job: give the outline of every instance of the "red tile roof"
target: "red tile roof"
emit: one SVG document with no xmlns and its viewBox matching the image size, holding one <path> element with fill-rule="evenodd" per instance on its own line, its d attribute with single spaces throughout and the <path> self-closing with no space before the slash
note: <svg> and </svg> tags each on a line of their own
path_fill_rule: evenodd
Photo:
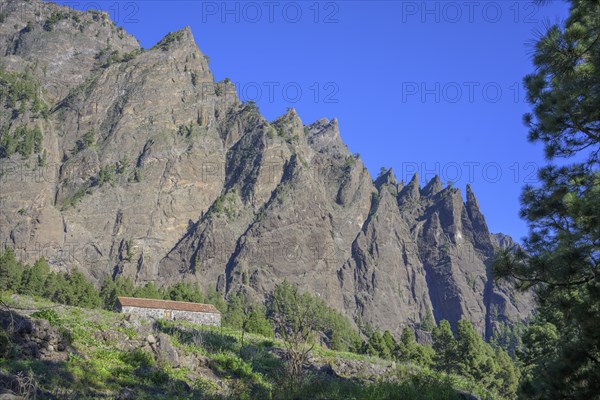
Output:
<svg viewBox="0 0 600 400">
<path fill-rule="evenodd" d="M 141 298 L 122 297 L 118 297 L 121 306 L 139 307 L 141 308 L 160 309 L 173 310 L 194 312 L 209 313 L 220 313 L 212 304 L 203 304 L 187 302 L 166 300 L 161 300 Z"/>
</svg>

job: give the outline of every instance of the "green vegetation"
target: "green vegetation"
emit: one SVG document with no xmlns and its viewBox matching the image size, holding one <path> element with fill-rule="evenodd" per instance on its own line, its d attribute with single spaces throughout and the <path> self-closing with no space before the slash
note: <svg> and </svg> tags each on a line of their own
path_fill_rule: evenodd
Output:
<svg viewBox="0 0 600 400">
<path fill-rule="evenodd" d="M 193 135 L 194 131 L 194 126 L 192 122 L 191 122 L 187 125 L 180 125 L 178 129 L 178 135 L 183 136 L 187 138 Z"/>
<path fill-rule="evenodd" d="M 224 316 L 223 323 L 226 326 L 242 331 L 242 335 L 241 342 L 243 347 L 245 333 L 254 333 L 269 337 L 273 337 L 273 329 L 270 321 L 266 318 L 265 309 L 262 305 L 251 302 L 243 293 L 231 295 L 227 304 L 227 310 Z"/>
<path fill-rule="evenodd" d="M 204 295 L 196 284 L 180 282 L 171 287 L 159 288 L 152 282 L 136 287 L 131 279 L 120 276 L 105 279 L 99 291 L 81 272 L 75 269 L 69 273 L 52 272 L 43 257 L 30 267 L 17 261 L 13 249 L 9 248 L 0 255 L 0 292 L 24 294 L 66 305 L 95 309 L 115 310 L 118 296 L 138 297 L 212 303 L 221 311 L 223 326 L 218 332 L 204 327 L 199 331 L 192 324 L 159 320 L 158 330 L 172 336 L 174 343 L 189 352 L 198 352 L 213 359 L 212 365 L 217 373 L 239 381 L 240 396 L 248 398 L 346 398 L 352 394 L 358 398 L 378 398 L 404 392 L 408 398 L 419 398 L 418 393 L 430 393 L 433 399 L 455 399 L 457 386 L 476 393 L 485 399 L 499 398 L 514 399 L 520 372 L 508 354 L 499 347 L 495 348 L 484 342 L 469 322 L 460 320 L 455 338 L 446 320 L 433 329 L 433 346 L 418 344 L 412 328 L 405 328 L 398 343 L 388 331 L 381 333 L 373 331 L 365 342 L 348 320 L 318 297 L 299 292 L 298 287 L 286 281 L 277 285 L 264 306 L 251 300 L 244 293 L 230 294 L 226 303 L 214 289 Z M 151 382 L 156 385 L 165 384 L 186 375 L 183 371 L 155 364 L 151 355 L 134 352 L 129 355 L 100 345 L 78 321 L 77 328 L 66 321 L 75 315 L 66 318 L 53 309 L 41 309 L 31 316 L 46 319 L 84 345 L 98 346 L 86 360 L 76 356 L 70 367 L 77 371 L 78 390 L 93 382 L 93 388 L 105 387 L 83 370 L 94 371 L 108 377 L 106 369 L 124 379 L 121 369 L 132 363 L 144 363 L 152 372 L 152 378 L 135 368 L 130 383 Z M 363 360 L 367 357 L 376 357 L 399 362 L 400 367 L 394 380 L 368 384 L 364 382 L 339 380 L 325 384 L 319 376 L 307 372 L 304 367 L 312 355 Z M 286 353 L 283 359 L 276 357 L 269 350 L 276 344 Z M 15 368 L 15 363 L 0 360 L 0 368 Z M 201 389 L 216 396 L 215 388 L 210 385 Z M 112 389 L 124 384 L 118 378 Z M 191 388 L 197 387 L 198 382 L 186 382 Z M 96 369 L 108 362 L 102 371 Z M 128 332 L 128 336 L 135 336 L 135 332 Z"/>
<path fill-rule="evenodd" d="M 438 327 L 434 328 L 432 334 L 433 342 L 432 346 L 417 343 L 415 339 L 415 331 L 411 328 L 404 328 L 398 344 L 387 330 L 383 335 L 376 331 L 371 333 L 367 341 L 362 344 L 361 353 L 411 364 L 433 369 L 442 373 L 461 376 L 472 382 L 477 382 L 482 393 L 493 393 L 497 398 L 516 399 L 520 371 L 517 364 L 502 347 L 494 347 L 483 340 L 469 321 L 462 320 L 458 323 L 456 339 L 447 320 L 443 320 Z"/>
<path fill-rule="evenodd" d="M 427 309 L 427 312 L 425 317 L 421 323 L 420 325 L 420 329 L 427 332 L 431 332 L 435 328 L 435 324 L 433 316 L 431 312 L 431 310 Z"/>
<path fill-rule="evenodd" d="M 44 118 L 48 116 L 48 108 L 39 95 L 41 90 L 38 84 L 26 73 L 19 74 L 8 72 L 0 67 L 0 102 L 8 109 L 12 109 L 12 119 L 31 111 L 33 117 L 40 116 Z M 24 157 L 29 157 L 32 153 L 42 153 L 42 143 L 43 137 L 41 129 L 37 124 L 31 128 L 27 125 L 19 126 L 13 129 L 7 125 L 0 128 L 0 158 L 9 157 L 16 153 L 20 154 Z"/>
<path fill-rule="evenodd" d="M 524 79 L 528 100 L 534 109 L 523 117 L 529 128 L 529 141 L 543 144 L 547 159 L 577 160 L 571 165 L 564 161 L 546 166 L 539 171 L 540 186 L 525 186 L 521 199 L 522 206 L 521 215 L 529 223 L 530 233 L 522 249 L 504 252 L 497 257 L 494 267 L 498 276 L 511 278 L 521 289 L 534 287 L 539 303 L 536 316 L 524 330 L 523 343 L 524 378 L 521 387 L 523 396 L 536 399 L 561 398 L 596 398 L 600 392 L 600 297 L 598 272 L 600 257 L 600 90 L 600 43 L 597 39 L 600 26 L 600 6 L 597 1 L 571 0 L 570 16 L 566 21 L 551 25 L 540 36 L 535 45 L 533 56 L 535 71 Z"/>
<path fill-rule="evenodd" d="M 139 167 L 135 167 L 133 174 L 133 181 L 138 183 L 141 182 L 142 179 L 141 170 Z"/>
<path fill-rule="evenodd" d="M 289 144 L 296 143 L 300 140 L 300 136 L 296 133 L 293 133 L 298 129 L 303 128 L 305 136 L 308 133 L 307 128 L 302 126 L 294 117 L 295 113 L 292 113 L 293 108 L 288 108 L 286 114 L 278 118 L 270 124 L 267 133 L 270 138 L 274 137 L 275 133 Z"/>
<path fill-rule="evenodd" d="M 43 297 L 62 304 L 75 305 L 86 307 L 100 307 L 100 298 L 92 283 L 80 272 L 75 269 L 70 273 L 59 273 L 51 272 L 45 260 L 41 258 L 31 267 L 24 265 L 17 261 L 14 252 L 10 247 L 0 256 L 0 291 L 9 291 Z"/>
<path fill-rule="evenodd" d="M 133 59 L 138 55 L 141 54 L 142 50 L 138 49 L 122 54 L 120 54 L 118 50 L 113 50 L 110 46 L 105 48 L 97 54 L 96 59 L 102 59 L 108 54 L 105 61 L 102 65 L 102 68 L 106 68 L 115 63 L 127 62 Z"/>
<path fill-rule="evenodd" d="M 135 398 L 143 399 L 160 398 L 170 399 L 189 398 L 204 398 L 202 389 L 186 376 L 188 372 L 185 368 L 174 368 L 155 359 L 154 355 L 141 348 L 130 351 L 119 346 L 118 341 L 103 338 L 100 333 L 110 331 L 130 339 L 138 339 L 138 332 L 124 326 L 123 315 L 96 310 L 92 312 L 79 308 L 56 308 L 55 304 L 35 302 L 36 307 L 42 307 L 40 311 L 30 314 L 32 318 L 46 319 L 69 339 L 70 348 L 66 361 L 46 361 L 35 359 L 21 359 L 17 357 L 0 357 L 0 371 L 31 377 L 29 381 L 20 383 L 21 393 L 34 393 L 24 389 L 37 387 L 48 391 L 42 398 L 96 398 L 113 397 L 124 390 Z M 32 395 L 24 398 L 36 398 Z"/>
<path fill-rule="evenodd" d="M 82 151 L 93 146 L 95 143 L 95 132 L 92 128 L 90 131 L 86 132 L 82 138 L 82 139 L 77 140 L 76 144 L 76 148 L 73 151 L 73 153 L 77 153 Z"/>
<path fill-rule="evenodd" d="M 18 152 L 22 157 L 28 157 L 35 153 L 41 153 L 43 136 L 39 127 L 30 128 L 27 126 L 19 126 L 12 134 L 5 130 L 0 140 L 0 158 L 9 157 Z"/>
<path fill-rule="evenodd" d="M 45 22 L 43 26 L 43 29 L 47 31 L 52 31 L 55 24 L 65 19 L 69 19 L 70 15 L 68 12 L 62 11 L 54 11 L 50 16 Z"/>
<path fill-rule="evenodd" d="M 201 326 L 185 322 L 159 320 L 149 327 L 155 335 L 166 335 L 182 357 L 201 356 L 210 373 L 198 373 L 183 366 L 174 367 L 143 347 L 131 348 L 128 341 L 144 341 L 147 333 L 142 333 L 126 320 L 125 315 L 99 310 L 90 310 L 72 307 L 58 307 L 53 303 L 25 298 L 15 299 L 5 296 L 1 299 L 8 307 L 26 303 L 28 309 L 38 309 L 29 316 L 47 320 L 69 340 L 68 357 L 62 361 L 47 361 L 21 358 L 19 346 L 11 349 L 10 336 L 0 336 L 0 343 L 8 350 L 0 358 L 0 371 L 30 377 L 33 385 L 59 398 L 111 398 L 123 393 L 142 399 L 158 398 L 171 399 L 191 398 L 214 399 L 353 399 L 460 399 L 455 388 L 469 391 L 474 390 L 485 398 L 486 392 L 477 392 L 476 385 L 461 378 L 408 364 L 393 367 L 378 359 L 323 349 L 316 345 L 315 356 L 330 366 L 352 362 L 386 366 L 388 372 L 377 379 L 369 380 L 332 376 L 317 372 L 306 374 L 303 384 L 293 394 L 288 391 L 287 379 L 284 374 L 285 359 L 277 355 L 283 344 L 277 340 L 255 334 L 246 334 L 242 342 L 240 332 L 234 329 Z M 144 320 L 141 326 L 150 326 Z"/>
<path fill-rule="evenodd" d="M 65 210 L 71 207 L 75 207 L 84 196 L 91 193 L 91 189 L 89 187 L 85 186 L 80 188 L 70 197 L 65 200 L 61 209 Z"/>
<path fill-rule="evenodd" d="M 183 31 L 178 31 L 176 32 L 170 32 L 153 47 L 153 49 L 155 48 L 159 48 L 163 50 L 164 51 L 168 50 L 171 45 L 176 42 L 180 42 L 183 37 L 184 33 Z"/>
<path fill-rule="evenodd" d="M 101 187 L 106 183 L 114 184 L 115 179 L 115 175 L 118 171 L 117 166 L 113 164 L 109 164 L 100 168 L 97 178 L 94 185 Z"/>
<path fill-rule="evenodd" d="M 235 219 L 238 215 L 238 197 L 236 193 L 235 188 L 225 194 L 221 194 L 215 201 L 211 210 L 216 216 L 221 216 L 223 215 L 230 220 Z"/>
<path fill-rule="evenodd" d="M 251 100 L 249 100 L 243 103 L 244 109 L 244 110 L 249 112 L 259 114 L 260 112 L 259 108 L 255 101 Z"/>
<path fill-rule="evenodd" d="M 36 116 L 48 117 L 48 106 L 42 100 L 40 96 L 41 90 L 39 85 L 27 72 L 21 73 L 8 72 L 0 66 L 0 100 L 6 108 L 13 108 L 13 114 L 24 114 L 28 109 Z"/>
<path fill-rule="evenodd" d="M 100 167 L 97 175 L 90 177 L 89 181 L 84 184 L 83 186 L 78 188 L 72 196 L 64 200 L 62 210 L 65 210 L 71 207 L 75 207 L 85 195 L 93 193 L 93 188 L 97 187 L 101 188 L 106 184 L 114 185 L 117 180 L 119 175 L 124 175 L 129 162 L 126 160 L 119 161 L 113 164 L 108 164 Z M 138 168 L 135 168 L 133 172 L 133 180 L 139 182 L 140 177 Z M 131 175 L 127 181 L 132 181 Z"/>
</svg>

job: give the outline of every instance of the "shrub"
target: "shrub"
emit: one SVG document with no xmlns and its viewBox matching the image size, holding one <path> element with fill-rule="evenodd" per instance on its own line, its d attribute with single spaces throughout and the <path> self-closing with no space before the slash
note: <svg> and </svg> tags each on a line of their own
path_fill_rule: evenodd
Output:
<svg viewBox="0 0 600 400">
<path fill-rule="evenodd" d="M 59 315 L 56 310 L 48 308 L 32 313 L 31 316 L 35 318 L 44 319 L 48 321 L 51 325 L 56 326 L 60 326 L 60 322 L 61 322 Z"/>
<path fill-rule="evenodd" d="M 43 26 L 44 30 L 48 31 L 52 31 L 55 24 L 59 22 L 64 19 L 68 19 L 69 18 L 69 14 L 68 12 L 60 11 L 55 11 L 57 12 L 53 12 L 50 16 L 45 22 Z"/>
<path fill-rule="evenodd" d="M 167 51 L 172 44 L 179 41 L 183 38 L 183 31 L 179 31 L 175 32 L 170 32 L 160 41 L 152 48 L 159 48 L 163 50 L 163 51 Z"/>
<path fill-rule="evenodd" d="M 153 355 L 150 353 L 141 349 L 137 349 L 131 352 L 124 352 L 120 354 L 120 359 L 125 363 L 135 368 L 155 366 L 155 361 Z"/>
</svg>

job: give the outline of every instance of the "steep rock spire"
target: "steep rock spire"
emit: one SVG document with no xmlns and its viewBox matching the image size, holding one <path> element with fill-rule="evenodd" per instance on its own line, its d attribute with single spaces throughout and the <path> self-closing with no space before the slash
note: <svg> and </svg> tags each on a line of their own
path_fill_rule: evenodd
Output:
<svg viewBox="0 0 600 400">
<path fill-rule="evenodd" d="M 442 191 L 443 188 L 440 179 L 438 175 L 435 176 L 435 177 L 430 180 L 427 184 L 420 192 L 420 194 L 424 197 L 431 197 Z"/>
<path fill-rule="evenodd" d="M 386 172 L 377 178 L 374 183 L 377 189 L 380 190 L 382 185 L 387 184 L 387 185 L 391 185 L 395 188 L 397 184 L 397 180 L 394 173 L 393 168 L 391 168 Z"/>
<path fill-rule="evenodd" d="M 419 178 L 418 173 L 416 173 L 411 180 L 401 191 L 398 196 L 398 203 L 402 204 L 414 201 L 418 201 L 420 198 L 420 191 Z"/>
<path fill-rule="evenodd" d="M 490 251 L 493 248 L 492 243 L 488 228 L 484 217 L 480 210 L 478 202 L 470 184 L 467 184 L 466 189 L 466 195 L 467 199 L 465 205 L 466 211 L 472 226 L 475 240 Z"/>
</svg>

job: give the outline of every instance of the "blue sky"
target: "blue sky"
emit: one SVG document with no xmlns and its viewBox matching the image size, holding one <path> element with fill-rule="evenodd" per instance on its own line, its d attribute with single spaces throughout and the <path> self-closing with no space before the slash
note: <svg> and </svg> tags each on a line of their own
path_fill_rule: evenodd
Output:
<svg viewBox="0 0 600 400">
<path fill-rule="evenodd" d="M 305 124 L 323 117 L 338 118 L 342 137 L 352 152 L 358 152 L 374 177 L 382 166 L 394 168 L 398 179 L 408 180 L 418 171 L 423 184 L 436 175 L 462 189 L 470 182 L 492 232 L 504 232 L 518 239 L 527 234 L 526 224 L 518 217 L 520 192 L 523 184 L 536 182 L 536 170 L 544 164 L 542 147 L 526 142 L 527 130 L 522 123 L 522 114 L 529 110 L 522 84 L 522 77 L 531 71 L 531 41 L 545 23 L 563 20 L 568 15 L 568 4 L 560 0 L 540 7 L 529 1 L 232 1 L 121 1 L 69 2 L 78 9 L 92 8 L 107 11 L 116 22 L 139 39 L 143 47 L 150 48 L 167 33 L 189 25 L 201 50 L 210 57 L 210 65 L 217 81 L 229 77 L 236 84 L 243 100 L 254 99 L 266 117 L 272 121 L 289 107 L 296 108 Z"/>
</svg>

